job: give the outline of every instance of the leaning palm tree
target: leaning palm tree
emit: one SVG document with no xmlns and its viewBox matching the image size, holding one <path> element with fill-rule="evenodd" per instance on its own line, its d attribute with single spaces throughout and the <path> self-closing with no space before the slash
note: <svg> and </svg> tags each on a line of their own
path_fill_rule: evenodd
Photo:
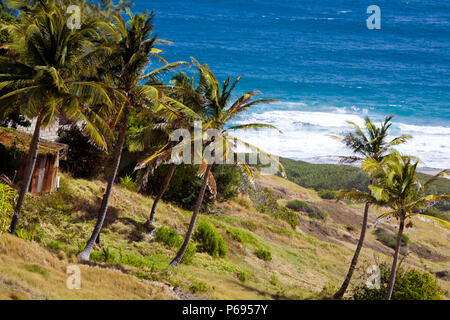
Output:
<svg viewBox="0 0 450 320">
<path fill-rule="evenodd" d="M 235 157 L 233 152 L 238 144 L 244 145 L 249 149 L 265 155 L 265 157 L 275 164 L 282 173 L 284 173 L 284 169 L 277 159 L 261 150 L 257 147 L 230 135 L 231 130 L 263 128 L 278 129 L 272 125 L 256 123 L 246 124 L 227 127 L 231 120 L 237 116 L 245 112 L 249 108 L 258 104 L 272 102 L 278 100 L 270 99 L 251 100 L 260 91 L 254 91 L 248 92 L 232 102 L 231 99 L 233 91 L 242 77 L 238 77 L 230 86 L 230 75 L 223 83 L 221 88 L 219 83 L 207 64 L 201 65 L 193 58 L 191 58 L 199 73 L 200 77 L 197 90 L 203 95 L 205 111 L 203 115 L 204 125 L 203 130 L 211 129 L 215 129 L 218 134 L 202 145 L 204 150 L 209 149 L 211 157 L 202 157 L 202 162 L 199 166 L 199 174 L 202 179 L 202 184 L 193 210 L 193 214 L 183 243 L 176 256 L 170 263 L 171 266 L 177 266 L 181 261 L 189 243 L 194 229 L 197 217 L 201 207 L 210 176 L 214 159 L 210 159 L 216 156 L 213 151 L 218 149 L 225 159 L 228 157 Z M 246 173 L 251 174 L 251 169 L 246 163 L 239 163 L 238 165 L 245 169 Z"/>
<path fill-rule="evenodd" d="M 85 130 L 98 145 L 106 149 L 108 139 L 112 139 L 112 133 L 104 120 L 113 108 L 111 100 L 113 90 L 96 81 L 80 80 L 95 77 L 96 67 L 107 55 L 107 48 L 99 49 L 97 44 L 106 31 L 104 23 L 86 16 L 79 29 L 69 30 L 66 24 L 65 8 L 56 5 L 50 1 L 41 1 L 38 5 L 20 12 L 17 21 L 1 26 L 10 34 L 11 42 L 2 46 L 8 53 L 0 58 L 0 113 L 17 112 L 31 119 L 36 119 L 25 169 L 23 182 L 20 189 L 9 231 L 14 234 L 25 195 L 28 191 L 38 152 L 41 129 L 54 123 L 60 114 L 64 114 L 75 122 L 83 121 Z"/>
<path fill-rule="evenodd" d="M 108 179 L 107 187 L 99 211 L 96 224 L 84 250 L 79 254 L 79 258 L 84 261 L 88 261 L 95 242 L 99 242 L 99 236 L 107 211 L 112 190 L 117 174 L 124 145 L 128 121 L 131 110 L 144 110 L 151 112 L 161 108 L 188 114 L 195 117 L 195 113 L 177 101 L 165 96 L 153 85 L 149 84 L 145 85 L 140 83 L 146 80 L 159 83 L 158 76 L 177 67 L 188 64 L 183 62 L 168 63 L 158 55 L 161 51 L 154 46 L 164 41 L 152 35 L 154 13 L 133 15 L 127 9 L 128 19 L 126 22 L 122 16 L 117 15 L 113 17 L 114 22 L 113 26 L 117 40 L 108 63 L 104 64 L 103 76 L 113 83 L 115 88 L 121 92 L 126 97 L 126 101 L 120 105 L 114 123 L 118 124 L 118 136 L 114 151 L 112 169 Z M 162 66 L 144 74 L 147 66 L 153 57 L 166 63 Z"/>
<path fill-rule="evenodd" d="M 444 170 L 427 181 L 422 185 L 416 175 L 416 171 L 419 161 L 409 157 L 402 156 L 396 152 L 385 158 L 381 163 L 372 159 L 368 159 L 362 164 L 364 169 L 376 179 L 376 185 L 371 185 L 370 189 L 376 200 L 384 203 L 390 210 L 379 217 L 379 219 L 385 219 L 390 217 L 394 217 L 399 221 L 399 225 L 389 283 L 386 295 L 386 300 L 390 300 L 392 296 L 398 263 L 398 259 L 402 237 L 406 221 L 417 214 L 439 201 L 443 201 L 450 198 L 450 194 L 430 194 L 426 195 L 427 189 L 437 178 L 448 174 L 450 170 Z"/>
<path fill-rule="evenodd" d="M 154 200 L 149 217 L 144 225 L 149 229 L 153 229 L 154 227 L 157 205 L 162 198 L 168 187 L 175 171 L 176 167 L 176 162 L 171 159 L 173 151 L 177 144 L 177 142 L 170 141 L 170 136 L 175 130 L 192 128 L 193 118 L 182 114 L 174 115 L 171 110 L 161 109 L 160 116 L 163 120 L 142 129 L 137 132 L 131 139 L 133 150 L 143 150 L 151 140 L 149 137 L 155 131 L 163 131 L 168 141 L 165 145 L 154 153 L 144 159 L 137 164 L 135 170 L 140 170 L 140 175 L 139 182 L 142 186 L 147 181 L 148 177 L 160 164 L 168 164 L 168 171 L 164 179 L 162 186 Z M 172 77 L 170 86 L 158 86 L 174 99 L 187 106 L 197 114 L 201 116 L 204 112 L 204 99 L 200 92 L 194 87 L 194 77 L 189 78 L 185 72 L 180 72 Z"/>
<path fill-rule="evenodd" d="M 348 148 L 352 150 L 355 155 L 351 156 L 339 156 L 341 163 L 353 163 L 357 161 L 361 161 L 367 159 L 375 159 L 375 161 L 380 161 L 391 151 L 393 146 L 406 142 L 411 137 L 405 135 L 388 140 L 388 131 L 391 125 L 392 116 L 388 116 L 383 123 L 379 127 L 372 123 L 369 117 L 365 117 L 365 130 L 353 122 L 348 122 L 354 127 L 354 131 L 346 133 L 341 136 L 332 136 L 339 140 Z M 363 220 L 359 241 L 356 248 L 345 279 L 340 288 L 334 295 L 334 299 L 341 299 L 344 295 L 349 285 L 358 261 L 359 256 L 364 243 L 368 220 L 370 203 L 366 201 L 364 209 Z M 370 185 L 373 181 L 371 176 Z"/>
</svg>

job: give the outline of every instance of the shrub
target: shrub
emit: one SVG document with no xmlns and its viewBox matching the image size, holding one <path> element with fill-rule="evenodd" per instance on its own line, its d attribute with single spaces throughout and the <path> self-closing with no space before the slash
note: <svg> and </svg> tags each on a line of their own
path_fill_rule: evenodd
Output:
<svg viewBox="0 0 450 320">
<path fill-rule="evenodd" d="M 130 175 L 125 175 L 124 177 L 120 178 L 120 182 L 121 186 L 131 191 L 136 191 L 137 189 L 136 184 L 132 177 L 128 176 Z"/>
<path fill-rule="evenodd" d="M 347 231 L 352 231 L 356 230 L 356 228 L 353 224 L 349 223 L 347 223 L 346 222 L 345 227 Z"/>
<path fill-rule="evenodd" d="M 444 293 L 438 285 L 435 279 L 431 274 L 413 269 L 409 269 L 405 270 L 400 267 L 397 272 L 395 285 L 393 289 L 392 300 L 439 300 Z M 386 294 L 390 276 L 390 269 L 385 263 L 380 266 L 380 289 L 369 289 L 365 282 L 358 285 L 353 291 L 353 298 L 356 300 L 384 300 Z"/>
<path fill-rule="evenodd" d="M 322 189 L 318 191 L 318 196 L 323 199 L 335 199 L 336 195 L 336 193 L 335 192 L 331 190 Z"/>
<path fill-rule="evenodd" d="M 248 277 L 247 272 L 243 271 L 238 274 L 238 278 L 241 282 L 245 283 L 247 281 Z"/>
<path fill-rule="evenodd" d="M 311 208 L 309 204 L 307 202 L 299 200 L 290 200 L 286 205 L 286 207 L 295 211 L 302 211 L 307 212 Z"/>
<path fill-rule="evenodd" d="M 194 257 L 197 250 L 197 248 L 195 244 L 191 242 L 190 242 L 187 247 L 184 255 L 181 261 L 181 262 L 185 264 L 189 264 L 192 262 Z"/>
<path fill-rule="evenodd" d="M 108 156 L 106 153 L 92 143 L 91 139 L 83 133 L 77 125 L 73 125 L 67 130 L 60 129 L 58 132 L 58 142 L 69 145 L 68 153 L 66 159 L 60 162 L 61 168 L 71 173 L 74 178 L 92 178 L 101 175 L 104 171 Z"/>
<path fill-rule="evenodd" d="M 263 188 L 257 191 L 252 188 L 247 187 L 247 191 L 257 211 L 264 214 L 267 214 L 275 218 L 284 220 L 290 224 L 293 229 L 298 225 L 298 218 L 296 213 L 291 209 L 280 205 L 274 197 L 272 192 L 267 188 Z"/>
<path fill-rule="evenodd" d="M 9 217 L 10 215 L 13 211 L 13 203 L 15 196 L 16 195 L 15 190 L 7 185 L 0 183 L 0 233 L 7 230 L 9 223 Z"/>
<path fill-rule="evenodd" d="M 203 221 L 202 221 L 197 228 L 196 232 L 194 234 L 193 239 L 199 243 L 198 248 L 200 252 L 206 252 L 210 255 L 214 257 L 224 257 L 228 251 L 226 243 L 222 237 L 213 226 Z"/>
<path fill-rule="evenodd" d="M 258 249 L 255 251 L 255 255 L 260 259 L 266 261 L 271 261 L 272 259 L 272 255 L 270 251 L 263 249 Z"/>
<path fill-rule="evenodd" d="M 380 229 L 376 229 L 374 233 L 376 237 L 376 239 L 385 245 L 393 249 L 395 249 L 397 235 L 394 234 L 384 229 L 378 228 Z M 406 246 L 409 244 L 410 240 L 408 235 L 403 233 L 401 242 L 401 246 Z"/>
<path fill-rule="evenodd" d="M 26 230 L 22 228 L 19 228 L 15 230 L 15 235 L 20 238 L 27 241 L 31 241 L 30 242 L 34 240 L 34 235 L 33 233 Z"/>
<path fill-rule="evenodd" d="M 155 240 L 159 242 L 161 242 L 169 246 L 170 247 L 177 247 L 181 245 L 182 239 L 181 237 L 176 230 L 162 226 L 155 231 Z"/>
<path fill-rule="evenodd" d="M 324 220 L 325 219 L 329 216 L 328 212 L 324 211 L 322 211 L 318 208 L 304 201 L 300 200 L 290 200 L 286 205 L 286 207 L 290 209 L 298 212 L 299 211 L 305 212 L 307 213 L 309 217 L 316 219 Z"/>
<path fill-rule="evenodd" d="M 274 272 L 272 272 L 271 276 L 270 283 L 275 286 L 278 286 L 279 282 L 279 278 L 277 274 Z"/>
<path fill-rule="evenodd" d="M 325 211 L 320 211 L 317 216 L 318 219 L 324 220 L 328 218 L 329 217 L 329 213 L 328 212 L 324 210 Z"/>
<path fill-rule="evenodd" d="M 219 164 L 215 164 L 217 165 L 213 165 L 212 173 L 216 181 L 217 189 L 217 201 L 225 201 L 237 197 L 239 193 L 238 188 L 240 181 L 240 173 L 239 169 L 235 166 Z"/>
<path fill-rule="evenodd" d="M 158 228 L 155 234 L 155 241 L 161 242 L 174 249 L 178 250 L 181 246 L 183 242 L 183 238 L 176 230 L 162 226 Z M 187 247 L 181 263 L 190 264 L 194 257 L 197 250 L 196 245 L 190 242 Z"/>
<path fill-rule="evenodd" d="M 243 239 L 244 240 L 242 235 L 241 232 L 237 231 L 227 231 L 227 232 L 233 240 L 236 240 L 238 242 L 243 243 Z"/>
</svg>

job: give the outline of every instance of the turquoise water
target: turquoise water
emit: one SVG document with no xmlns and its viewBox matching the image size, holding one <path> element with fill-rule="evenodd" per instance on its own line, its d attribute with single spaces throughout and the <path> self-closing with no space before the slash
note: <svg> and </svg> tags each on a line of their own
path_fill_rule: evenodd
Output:
<svg viewBox="0 0 450 320">
<path fill-rule="evenodd" d="M 261 105 L 236 122 L 260 121 L 277 125 L 285 135 L 266 132 L 237 133 L 242 137 L 276 154 L 314 162 L 331 162 L 325 155 L 349 153 L 326 134 L 341 132 L 347 128 L 346 121 L 351 120 L 361 124 L 366 114 L 379 121 L 386 115 L 394 115 L 395 123 L 392 134 L 412 134 L 415 138 L 408 144 L 399 149 L 403 152 L 419 156 L 424 162 L 423 166 L 442 168 L 450 167 L 450 1 L 344 1 L 262 0 L 236 1 L 176 0 L 152 1 L 136 0 L 134 11 L 156 10 L 155 29 L 159 36 L 174 42 L 174 46 L 164 46 L 165 58 L 170 61 L 187 60 L 193 56 L 202 63 L 208 63 L 221 80 L 229 74 L 236 76 L 245 74 L 237 93 L 257 89 L 263 92 L 262 97 L 278 98 L 283 101 L 269 105 Z M 381 10 L 381 30 L 369 30 L 366 26 L 367 6 L 377 4 Z"/>
</svg>

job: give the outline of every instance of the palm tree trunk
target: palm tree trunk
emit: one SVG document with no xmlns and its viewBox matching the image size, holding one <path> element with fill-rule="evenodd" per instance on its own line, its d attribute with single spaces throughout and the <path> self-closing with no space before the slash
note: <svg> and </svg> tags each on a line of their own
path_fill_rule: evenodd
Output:
<svg viewBox="0 0 450 320">
<path fill-rule="evenodd" d="M 21 186 L 17 203 L 16 204 L 9 231 L 11 234 L 15 234 L 15 232 L 24 198 L 29 189 L 32 178 L 35 165 L 38 153 L 40 137 L 40 132 L 42 124 L 42 117 L 39 113 L 36 123 L 33 135 L 27 160 L 26 169 L 24 175 L 24 180 Z"/>
<path fill-rule="evenodd" d="M 193 213 L 188 230 L 183 243 L 179 251 L 175 257 L 170 264 L 170 266 L 177 266 L 181 262 L 190 240 L 193 232 L 196 220 L 202 204 L 209 176 L 210 170 L 211 172 L 212 165 L 208 164 L 206 170 L 204 174 L 202 185 L 194 209 Z"/>
<path fill-rule="evenodd" d="M 398 260 L 400 249 L 401 243 L 404 227 L 405 218 L 403 214 L 401 218 L 400 216 L 400 223 L 397 238 L 395 250 L 391 272 L 388 289 L 386 296 L 386 300 L 391 300 L 392 295 L 395 282 L 396 275 L 398 264 Z"/>
<path fill-rule="evenodd" d="M 158 203 L 161 199 L 168 187 L 173 176 L 176 166 L 173 162 L 169 166 L 169 170 L 166 176 L 163 184 L 161 189 L 158 194 L 153 203 L 150 216 L 146 223 L 144 223 L 148 226 L 150 226 L 154 225 L 155 221 L 155 216 L 156 210 Z"/>
<path fill-rule="evenodd" d="M 349 285 L 355 269 L 357 264 L 360 253 L 363 246 L 364 241 L 367 228 L 369 208 L 370 204 L 367 202 L 365 206 L 364 213 L 363 222 L 360 237 L 353 257 L 346 277 L 342 285 L 338 291 L 334 294 L 334 299 L 342 299 Z"/>
<path fill-rule="evenodd" d="M 119 131 L 119 135 L 114 154 L 113 166 L 112 171 L 109 178 L 107 187 L 102 202 L 98 215 L 97 221 L 92 234 L 85 247 L 83 251 L 79 254 L 79 258 L 83 261 L 89 261 L 90 254 L 93 248 L 94 244 L 99 236 L 105 218 L 109 203 L 109 201 L 120 163 L 122 153 L 124 144 L 129 114 L 129 112 L 126 108 L 124 115 Z"/>
</svg>

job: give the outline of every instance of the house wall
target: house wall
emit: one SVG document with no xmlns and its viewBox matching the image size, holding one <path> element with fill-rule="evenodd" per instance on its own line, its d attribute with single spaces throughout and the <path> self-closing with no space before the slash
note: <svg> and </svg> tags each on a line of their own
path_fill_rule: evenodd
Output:
<svg viewBox="0 0 450 320">
<path fill-rule="evenodd" d="M 40 193 L 53 192 L 57 190 L 57 183 L 59 167 L 59 153 L 48 153 L 46 154 L 38 154 L 30 186 L 29 192 L 34 193 Z"/>
<path fill-rule="evenodd" d="M 41 129 L 41 139 L 47 140 L 50 141 L 56 141 L 58 137 L 59 122 L 55 121 L 54 125 L 50 126 L 47 128 Z M 20 127 L 20 125 L 17 129 L 19 130 L 27 133 L 33 135 L 36 123 L 36 118 L 33 119 L 29 121 L 31 121 L 31 126 L 27 127 Z"/>
</svg>

